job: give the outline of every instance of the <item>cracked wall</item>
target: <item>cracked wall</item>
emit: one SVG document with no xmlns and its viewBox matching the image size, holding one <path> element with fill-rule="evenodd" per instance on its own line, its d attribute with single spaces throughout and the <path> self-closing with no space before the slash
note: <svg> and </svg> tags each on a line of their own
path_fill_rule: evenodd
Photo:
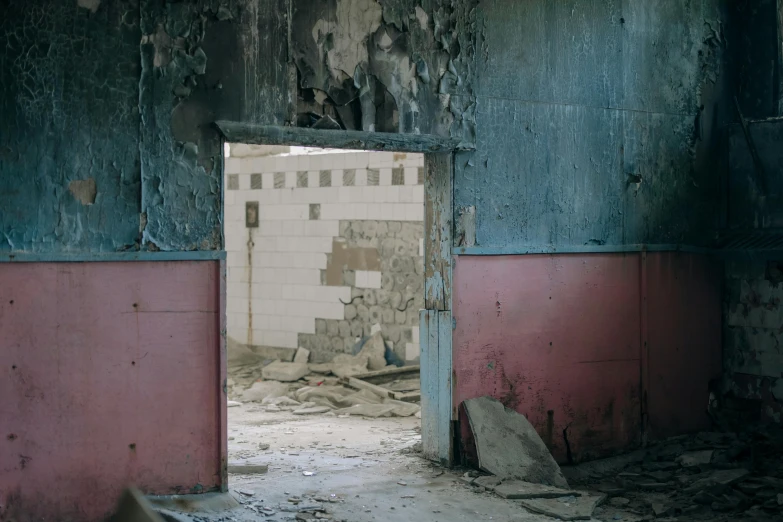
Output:
<svg viewBox="0 0 783 522">
<path fill-rule="evenodd" d="M 0 250 L 18 252 L 101 252 L 147 250 L 214 250 L 222 248 L 221 139 L 210 123 L 218 118 L 281 124 L 288 113 L 287 10 L 286 0 L 173 2 L 76 0 L 59 2 L 11 1 L 0 21 L 0 37 L 5 44 L 0 51 L 0 203 Z M 91 178 L 94 188 L 78 184 Z"/>
<path fill-rule="evenodd" d="M 119 251 L 133 245 L 139 234 L 140 167 L 138 154 L 140 118 L 138 106 L 139 48 L 139 4 L 137 0 L 125 0 L 108 3 L 96 9 L 81 7 L 75 2 L 10 2 L 0 19 L 0 154 L 0 250 L 39 252 L 68 251 Z M 92 179 L 95 186 L 94 203 L 88 206 L 72 195 L 70 187 L 86 179 Z"/>
</svg>

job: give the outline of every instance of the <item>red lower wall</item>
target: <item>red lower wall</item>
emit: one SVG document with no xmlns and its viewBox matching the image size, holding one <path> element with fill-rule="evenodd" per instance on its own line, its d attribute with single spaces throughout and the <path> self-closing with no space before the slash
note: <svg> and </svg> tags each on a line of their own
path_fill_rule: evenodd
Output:
<svg viewBox="0 0 783 522">
<path fill-rule="evenodd" d="M 220 488 L 223 452 L 221 403 L 220 274 L 219 261 L 184 261 L 180 262 L 50 263 L 0 264 L 0 467 L 0 520 L 100 520 L 112 508 L 122 487 L 133 483 L 146 492 L 159 494 L 197 492 Z"/>
<path fill-rule="evenodd" d="M 468 398 L 489 395 L 528 417 L 560 462 L 567 462 L 569 450 L 574 462 L 596 458 L 639 445 L 644 426 L 654 426 L 661 435 L 706 427 L 707 382 L 720 373 L 720 274 L 711 260 L 691 254 L 633 254 L 608 254 L 497 256 L 460 256 L 455 259 L 453 309 L 456 322 L 453 345 L 455 407 Z M 691 394 L 684 401 L 672 392 Z M 649 404 L 649 419 L 641 420 Z M 463 443 L 471 444 L 463 429 Z"/>
</svg>

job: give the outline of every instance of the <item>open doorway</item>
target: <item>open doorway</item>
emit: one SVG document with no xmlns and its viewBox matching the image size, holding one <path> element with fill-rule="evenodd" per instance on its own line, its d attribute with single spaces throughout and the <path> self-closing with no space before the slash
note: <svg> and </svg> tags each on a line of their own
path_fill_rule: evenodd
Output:
<svg viewBox="0 0 783 522">
<path fill-rule="evenodd" d="M 246 468 L 230 468 L 232 487 L 266 478 L 249 472 L 267 470 L 268 476 L 300 481 L 332 469 L 363 469 L 377 457 L 400 451 L 416 451 L 421 446 L 420 393 L 420 310 L 425 308 L 424 223 L 424 154 L 378 152 L 235 144 L 227 144 L 224 180 L 228 370 L 228 460 Z"/>
</svg>

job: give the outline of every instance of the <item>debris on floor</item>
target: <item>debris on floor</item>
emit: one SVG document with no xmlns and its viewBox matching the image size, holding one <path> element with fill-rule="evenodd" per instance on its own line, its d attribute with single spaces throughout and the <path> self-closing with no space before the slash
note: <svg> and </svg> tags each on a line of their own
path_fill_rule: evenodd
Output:
<svg viewBox="0 0 783 522">
<path fill-rule="evenodd" d="M 230 377 L 227 382 L 229 397 L 236 399 L 228 402 L 232 408 L 242 403 L 259 403 L 268 412 L 290 411 L 297 416 L 313 415 L 362 416 L 373 418 L 394 416 L 405 417 L 421 414 L 417 403 L 420 399 L 419 366 L 399 367 L 388 362 L 385 343 L 380 330 L 372 335 L 356 343 L 355 355 L 345 354 L 337 355 L 330 363 L 312 364 L 308 363 L 310 352 L 301 348 L 297 351 L 293 362 L 274 360 L 265 365 L 237 366 L 229 368 Z"/>
<path fill-rule="evenodd" d="M 463 402 L 475 441 L 480 468 L 502 479 L 518 479 L 533 483 L 565 488 L 569 486 L 558 465 L 535 429 L 524 416 L 506 407 L 498 401 L 489 397 L 480 397 Z"/>
</svg>

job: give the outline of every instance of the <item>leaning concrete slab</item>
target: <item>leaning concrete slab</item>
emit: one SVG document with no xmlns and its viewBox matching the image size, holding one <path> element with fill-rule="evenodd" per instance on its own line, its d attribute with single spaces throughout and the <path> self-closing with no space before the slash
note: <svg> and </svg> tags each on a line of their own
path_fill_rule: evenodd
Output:
<svg viewBox="0 0 783 522">
<path fill-rule="evenodd" d="M 507 408 L 496 400 L 488 396 L 464 401 L 470 426 L 474 436 L 480 468 L 503 479 L 518 479 L 533 483 L 549 485 L 568 489 L 568 484 L 560 469 L 544 443 L 533 427 L 523 415 Z"/>
<path fill-rule="evenodd" d="M 605 499 L 605 495 L 598 496 L 590 496 L 550 498 L 549 499 L 541 498 L 521 500 L 519 502 L 522 506 L 531 511 L 562 520 L 568 521 L 583 520 L 591 520 L 595 508 Z"/>
</svg>

